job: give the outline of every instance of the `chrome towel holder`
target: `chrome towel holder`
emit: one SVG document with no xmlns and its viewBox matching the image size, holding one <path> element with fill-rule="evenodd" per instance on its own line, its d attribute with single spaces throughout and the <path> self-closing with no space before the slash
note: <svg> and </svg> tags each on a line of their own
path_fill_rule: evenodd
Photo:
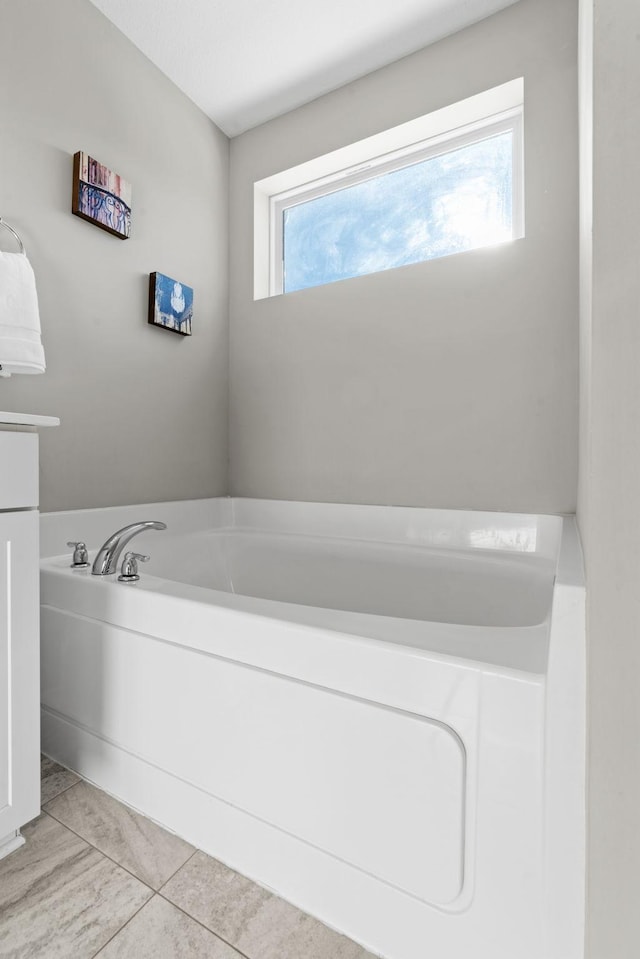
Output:
<svg viewBox="0 0 640 959">
<path fill-rule="evenodd" d="M 0 216 L 0 225 L 10 232 L 14 237 L 18 243 L 20 248 L 20 253 L 27 254 L 22 240 L 19 234 Z"/>
</svg>

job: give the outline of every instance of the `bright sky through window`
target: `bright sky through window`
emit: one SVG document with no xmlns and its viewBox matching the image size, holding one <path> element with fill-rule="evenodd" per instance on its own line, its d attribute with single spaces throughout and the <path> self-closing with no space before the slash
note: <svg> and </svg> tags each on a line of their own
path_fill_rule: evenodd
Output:
<svg viewBox="0 0 640 959">
<path fill-rule="evenodd" d="M 283 209 L 283 292 L 289 292 L 503 242 L 513 238 L 513 132 L 509 130 L 486 138 Z"/>
</svg>

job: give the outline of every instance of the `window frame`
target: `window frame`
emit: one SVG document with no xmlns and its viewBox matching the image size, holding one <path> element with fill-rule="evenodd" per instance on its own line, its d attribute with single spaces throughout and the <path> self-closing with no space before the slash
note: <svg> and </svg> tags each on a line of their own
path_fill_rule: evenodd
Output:
<svg viewBox="0 0 640 959">
<path fill-rule="evenodd" d="M 332 184 L 346 187 L 345 177 L 358 171 L 378 175 L 380 165 L 395 157 L 406 156 L 423 146 L 441 147 L 435 152 L 446 152 L 446 144 L 467 133 L 476 134 L 472 139 L 483 139 L 475 132 L 501 120 L 520 113 L 519 133 L 513 137 L 514 154 L 513 209 L 513 240 L 524 236 L 524 94 L 525 78 L 517 76 L 497 86 L 490 88 L 359 140 L 350 142 L 327 153 L 312 154 L 294 166 L 280 168 L 253 182 L 253 299 L 258 300 L 282 294 L 274 279 L 282 270 L 282 262 L 278 268 L 278 255 L 274 255 L 273 231 L 276 221 L 271 214 L 272 198 L 303 194 L 312 187 L 329 185 L 327 193 L 339 188 Z"/>
<path fill-rule="evenodd" d="M 508 132 L 512 133 L 512 240 L 524 236 L 524 186 L 523 107 L 519 106 L 452 131 L 410 144 L 392 152 L 371 158 L 368 162 L 355 164 L 308 183 L 272 195 L 269 200 L 270 241 L 269 246 L 269 285 L 270 295 L 284 294 L 284 213 L 288 209 L 394 171 L 400 170 Z"/>
</svg>

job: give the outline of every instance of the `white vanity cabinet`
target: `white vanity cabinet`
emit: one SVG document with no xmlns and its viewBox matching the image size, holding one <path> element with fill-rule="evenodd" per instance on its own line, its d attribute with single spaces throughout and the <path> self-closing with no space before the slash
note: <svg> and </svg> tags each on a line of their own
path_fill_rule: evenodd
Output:
<svg viewBox="0 0 640 959">
<path fill-rule="evenodd" d="M 39 644 L 39 590 L 38 435 L 32 427 L 58 425 L 57 418 L 0 413 L 0 859 L 24 842 L 19 833 L 20 828 L 40 813 Z"/>
</svg>

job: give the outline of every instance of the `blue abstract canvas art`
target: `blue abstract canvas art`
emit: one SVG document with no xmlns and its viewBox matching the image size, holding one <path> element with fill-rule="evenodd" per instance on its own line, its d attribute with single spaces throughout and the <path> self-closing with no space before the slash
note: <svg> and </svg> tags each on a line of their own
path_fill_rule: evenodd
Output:
<svg viewBox="0 0 640 959">
<path fill-rule="evenodd" d="M 150 276 L 149 305 L 148 322 L 174 332 L 184 335 L 192 335 L 193 299 L 193 289 L 159 272 L 152 272 Z"/>
</svg>

